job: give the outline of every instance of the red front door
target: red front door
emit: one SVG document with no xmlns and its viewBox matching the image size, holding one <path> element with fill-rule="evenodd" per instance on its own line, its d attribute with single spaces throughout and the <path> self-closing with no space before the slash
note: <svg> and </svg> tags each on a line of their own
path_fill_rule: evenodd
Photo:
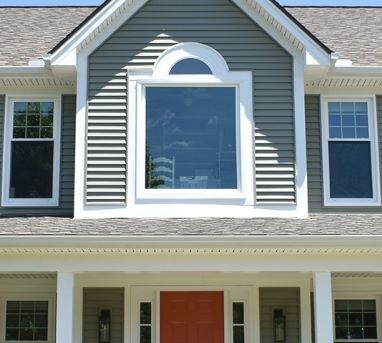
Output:
<svg viewBox="0 0 382 343">
<path fill-rule="evenodd" d="M 160 329 L 161 343 L 224 343 L 224 292 L 195 292 L 161 292 L 160 301 Z"/>
</svg>

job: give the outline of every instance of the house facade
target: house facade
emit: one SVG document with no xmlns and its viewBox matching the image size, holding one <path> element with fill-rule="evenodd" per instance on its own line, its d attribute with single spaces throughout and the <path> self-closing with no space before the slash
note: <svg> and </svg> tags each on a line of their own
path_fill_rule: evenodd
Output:
<svg viewBox="0 0 382 343">
<path fill-rule="evenodd" d="M 274 343 L 382 342 L 382 212 L 381 194 L 382 84 L 382 8 L 283 7 L 273 0 L 108 0 L 99 7 L 0 7 L 0 188 L 0 342 L 113 343 Z"/>
</svg>

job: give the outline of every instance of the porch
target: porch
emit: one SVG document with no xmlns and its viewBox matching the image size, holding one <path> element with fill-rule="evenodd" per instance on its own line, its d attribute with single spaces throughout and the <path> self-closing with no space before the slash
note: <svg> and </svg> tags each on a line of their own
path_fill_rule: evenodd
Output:
<svg viewBox="0 0 382 343">
<path fill-rule="evenodd" d="M 259 342 L 264 343 L 279 342 L 298 343 L 345 341 L 352 342 L 379 342 L 381 335 L 381 314 L 382 274 L 366 272 L 194 272 L 108 272 L 104 271 L 90 272 L 61 272 L 7 272 L 0 275 L 0 299 L 2 311 L 0 327 L 1 341 L 44 341 L 62 343 L 76 342 L 149 343 L 165 341 L 178 342 L 205 342 L 199 339 L 185 340 L 185 335 L 190 335 L 190 328 L 182 318 L 182 311 L 173 304 L 187 304 L 187 298 L 198 305 L 199 294 L 210 299 L 211 295 L 222 296 L 222 314 L 215 310 L 216 318 L 203 318 L 203 313 L 211 317 L 210 310 L 217 304 L 206 302 L 206 298 L 200 298 L 198 316 L 202 320 L 189 325 L 203 335 L 212 334 L 208 342 L 229 342 L 236 343 Z M 177 317 L 177 323 L 171 323 L 171 317 L 162 310 L 169 301 L 164 295 L 176 294 L 178 298 L 173 302 L 172 315 Z M 218 319 L 222 318 L 221 338 L 213 333 L 219 333 Z M 164 330 L 172 330 L 164 340 Z"/>
</svg>

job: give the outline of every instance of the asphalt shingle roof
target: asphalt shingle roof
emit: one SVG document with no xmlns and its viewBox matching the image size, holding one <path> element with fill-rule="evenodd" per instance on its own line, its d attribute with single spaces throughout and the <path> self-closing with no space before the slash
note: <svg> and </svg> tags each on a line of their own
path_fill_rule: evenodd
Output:
<svg viewBox="0 0 382 343">
<path fill-rule="evenodd" d="M 340 58 L 353 60 L 353 65 L 362 66 L 373 66 L 382 65 L 382 46 L 381 42 L 382 34 L 382 7 L 308 7 L 285 7 L 289 12 L 320 40 L 335 52 L 339 54 Z"/>
<path fill-rule="evenodd" d="M 227 218 L 219 219 L 214 218 L 202 219 L 110 219 L 76 220 L 68 218 L 45 217 L 39 218 L 0 218 L 0 237 L 9 235 L 16 236 L 32 236 L 36 235 L 47 236 L 57 235 L 72 236 L 184 236 L 241 236 L 245 235 L 254 236 L 293 235 L 301 236 L 308 235 L 331 235 L 335 236 L 344 235 L 350 236 L 359 235 L 382 235 L 382 215 L 364 214 L 357 215 L 343 214 L 333 215 L 322 214 L 318 215 L 311 215 L 309 219 L 286 219 L 264 218 L 242 219 Z"/>
<path fill-rule="evenodd" d="M 27 65 L 29 60 L 37 59 L 46 54 L 65 37 L 88 16 L 94 11 L 95 7 L 28 7 L 24 8 L 18 7 L 0 7 L 0 66 L 17 65 Z"/>
<path fill-rule="evenodd" d="M 95 7 L 44 7 L 22 8 L 0 7 L 0 65 L 26 65 L 29 60 L 38 58 L 47 53 L 52 49 L 95 10 Z M 382 65 L 382 45 L 380 41 L 382 34 L 382 7 L 373 8 L 315 7 L 285 7 L 289 12 L 321 41 L 331 49 L 339 54 L 341 58 L 352 59 L 355 65 Z"/>
</svg>

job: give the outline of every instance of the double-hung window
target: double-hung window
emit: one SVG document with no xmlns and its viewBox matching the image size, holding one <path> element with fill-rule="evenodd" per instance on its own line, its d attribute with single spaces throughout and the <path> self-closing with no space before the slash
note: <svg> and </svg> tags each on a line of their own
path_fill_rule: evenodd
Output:
<svg viewBox="0 0 382 343">
<path fill-rule="evenodd" d="M 135 121 L 137 130 L 130 134 L 132 153 L 136 153 L 137 168 L 129 171 L 135 174 L 129 179 L 136 183 L 129 188 L 136 188 L 136 199 L 143 202 L 176 200 L 186 202 L 198 199 L 211 202 L 223 200 L 235 204 L 253 204 L 253 154 L 252 73 L 244 71 L 230 71 L 221 55 L 209 47 L 196 43 L 184 43 L 177 45 L 162 55 L 150 73 L 134 68 L 129 69 L 129 121 L 133 127 Z"/>
<path fill-rule="evenodd" d="M 60 103 L 58 98 L 49 98 L 36 99 L 14 98 L 8 97 L 8 107 L 5 124 L 4 147 L 4 154 L 3 163 L 4 167 L 2 195 L 2 206 L 58 206 L 58 195 L 60 124 Z"/>
<path fill-rule="evenodd" d="M 324 203 L 328 206 L 371 206 L 380 204 L 379 174 L 378 165 L 377 143 L 374 104 L 373 98 L 357 99 L 347 99 L 325 98 L 323 102 L 323 114 L 322 118 L 323 138 L 324 188 Z"/>
</svg>

